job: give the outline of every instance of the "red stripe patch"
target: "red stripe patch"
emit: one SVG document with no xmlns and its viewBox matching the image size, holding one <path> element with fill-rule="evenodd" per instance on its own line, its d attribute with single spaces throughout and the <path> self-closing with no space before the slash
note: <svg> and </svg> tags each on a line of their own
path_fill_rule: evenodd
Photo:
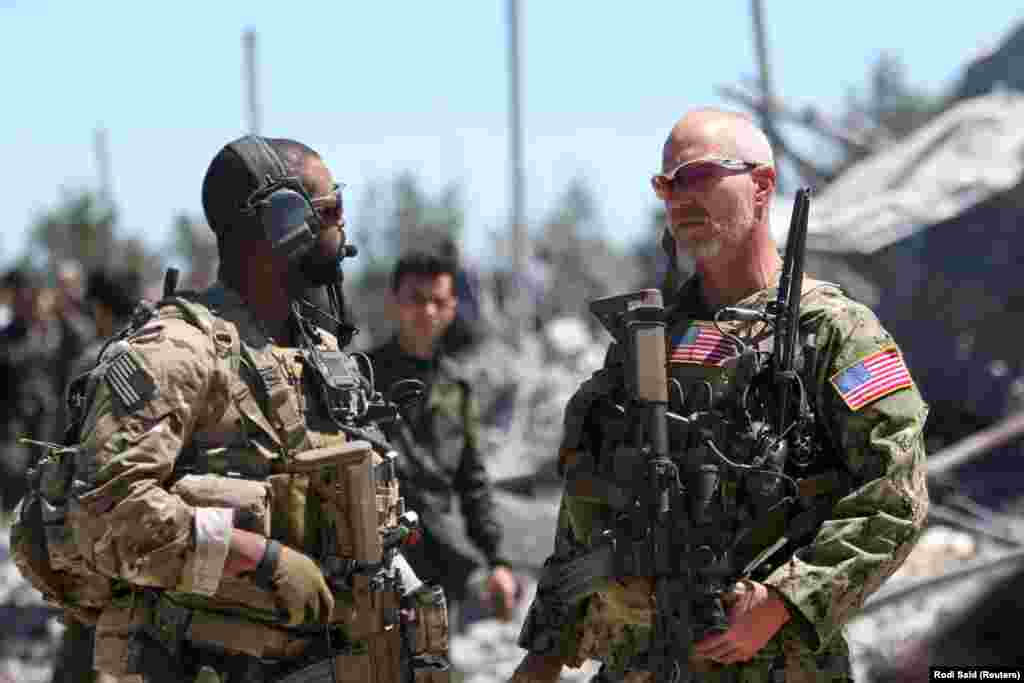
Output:
<svg viewBox="0 0 1024 683">
<path fill-rule="evenodd" d="M 911 387 L 913 383 L 908 370 L 898 349 L 893 347 L 881 350 L 872 354 L 834 375 L 831 380 L 840 396 L 851 410 L 855 411 L 872 402 L 898 390 Z"/>
<path fill-rule="evenodd" d="M 734 344 L 714 327 L 696 324 L 688 328 L 684 333 L 673 338 L 669 362 L 696 364 L 714 366 L 720 366 L 729 358 L 736 355 Z"/>
</svg>

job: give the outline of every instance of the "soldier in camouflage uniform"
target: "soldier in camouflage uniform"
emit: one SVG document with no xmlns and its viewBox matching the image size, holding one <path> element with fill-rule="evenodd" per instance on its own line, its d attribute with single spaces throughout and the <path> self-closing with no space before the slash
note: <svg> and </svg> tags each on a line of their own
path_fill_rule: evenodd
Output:
<svg viewBox="0 0 1024 683">
<path fill-rule="evenodd" d="M 425 399 L 403 410 L 404 419 L 386 428 L 386 432 L 401 454 L 397 466 L 405 497 L 422 518 L 423 541 L 405 552 L 420 578 L 444 586 L 448 598 L 461 601 L 467 597 L 467 585 L 475 573 L 484 579 L 485 592 L 492 597 L 498 614 L 507 617 L 515 605 L 517 582 L 506 561 L 498 557 L 503 528 L 497 517 L 491 483 L 479 447 L 479 408 L 470 386 L 441 345 L 456 315 L 455 279 L 459 268 L 453 259 L 440 254 L 415 251 L 402 256 L 394 267 L 391 285 L 393 300 L 389 303 L 399 327 L 393 339 L 371 351 L 377 389 L 386 392 L 402 380 L 413 379 L 425 384 Z M 451 511 L 453 494 L 459 498 L 459 513 L 465 523 L 466 534 L 461 534 Z M 466 546 L 465 535 L 474 547 Z"/>
<path fill-rule="evenodd" d="M 791 538 L 723 596 L 729 629 L 702 638 L 690 646 L 688 659 L 698 681 L 851 681 L 848 651 L 842 628 L 864 601 L 900 566 L 920 534 L 928 506 L 922 433 L 927 410 L 893 340 L 868 308 L 844 296 L 837 286 L 806 277 L 803 281 L 798 333 L 803 363 L 797 366 L 817 421 L 815 433 L 828 456 L 792 474 L 799 489 L 797 506 L 766 515 L 737 551 L 741 568 L 784 535 Z M 673 128 L 663 149 L 662 171 L 652 182 L 668 213 L 666 247 L 692 256 L 698 272 L 675 292 L 667 310 L 668 372 L 686 402 L 706 402 L 718 408 L 735 403 L 747 383 L 729 335 L 772 349 L 761 322 L 713 323 L 716 311 L 727 305 L 761 310 L 776 297 L 781 261 L 767 223 L 776 181 L 772 153 L 765 136 L 743 115 L 703 108 L 687 114 Z M 603 678 L 651 681 L 642 659 L 650 637 L 654 599 L 650 577 L 615 576 L 571 605 L 566 618 L 550 620 L 551 609 L 540 595 L 532 606 L 519 644 L 530 650 L 512 678 L 515 682 L 556 681 L 563 665 L 577 667 L 588 658 L 604 661 Z M 586 412 L 599 404 L 594 395 L 614 395 L 618 388 L 601 386 L 603 371 L 584 385 L 568 406 L 561 462 L 567 474 L 552 565 L 586 553 L 609 518 L 615 485 L 585 463 L 602 457 L 585 449 L 614 428 L 614 419 Z M 739 452 L 738 438 L 725 423 L 716 430 L 717 443 Z M 696 443 L 670 431 L 671 452 L 686 452 Z M 614 344 L 605 363 L 607 369 L 622 361 Z M 598 439 L 582 439 L 579 423 L 598 433 Z M 734 494 L 723 489 L 721 506 L 735 504 Z M 806 529 L 793 528 L 799 518 Z"/>
<path fill-rule="evenodd" d="M 57 570 L 64 549 L 66 563 L 104 581 L 88 596 L 79 582 L 72 597 L 60 586 L 43 586 L 96 626 L 95 669 L 127 680 L 270 683 L 314 662 L 332 662 L 324 680 L 399 681 L 399 658 L 431 637 L 432 671 L 447 670 L 441 658 L 447 631 L 443 613 L 418 617 L 417 643 L 405 642 L 397 627 L 399 591 L 407 597 L 419 584 L 400 556 L 385 555 L 385 566 L 375 574 L 361 574 L 342 545 L 358 546 L 360 527 L 375 540 L 403 514 L 393 470 L 377 451 L 358 450 L 352 432 L 325 410 L 324 383 L 308 361 L 340 347 L 336 336 L 309 323 L 296 301 L 308 286 L 337 285 L 341 258 L 347 254 L 340 190 L 318 154 L 299 142 L 250 136 L 225 146 L 212 161 L 203 184 L 204 211 L 219 241 L 220 281 L 208 291 L 166 299 L 105 352 L 84 385 L 85 403 L 67 523 L 75 532 L 71 547 L 48 543 L 50 564 Z M 309 238 L 296 258 L 294 241 L 279 249 L 272 192 L 284 189 L 299 197 Z M 312 458 L 325 452 L 348 454 L 344 472 L 369 472 L 362 489 L 342 474 L 327 475 Z M 320 557 L 354 569 L 341 583 L 327 580 Z M 341 513 L 356 498 L 370 507 L 359 520 Z M 32 570 L 20 545 L 21 571 Z"/>
</svg>

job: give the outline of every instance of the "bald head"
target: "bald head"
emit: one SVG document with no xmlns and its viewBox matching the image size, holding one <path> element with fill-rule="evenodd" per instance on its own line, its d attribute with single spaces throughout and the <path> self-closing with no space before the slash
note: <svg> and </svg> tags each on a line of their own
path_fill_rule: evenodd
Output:
<svg viewBox="0 0 1024 683">
<path fill-rule="evenodd" d="M 757 127 L 749 116 L 740 113 L 712 108 L 698 108 L 686 113 L 673 127 L 663 147 L 662 171 L 667 172 L 682 163 L 708 156 L 718 156 L 753 162 L 769 166 L 774 166 L 772 149 L 766 135 Z"/>
</svg>

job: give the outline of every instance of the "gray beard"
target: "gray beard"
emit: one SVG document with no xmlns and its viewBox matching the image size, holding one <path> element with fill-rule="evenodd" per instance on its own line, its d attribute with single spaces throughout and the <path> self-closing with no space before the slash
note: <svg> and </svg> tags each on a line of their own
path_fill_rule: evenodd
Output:
<svg viewBox="0 0 1024 683">
<path fill-rule="evenodd" d="M 721 251 L 722 243 L 720 238 L 715 238 L 697 243 L 686 243 L 682 240 L 676 238 L 676 255 L 677 263 L 681 265 L 693 261 L 699 261 L 714 258 Z"/>
</svg>

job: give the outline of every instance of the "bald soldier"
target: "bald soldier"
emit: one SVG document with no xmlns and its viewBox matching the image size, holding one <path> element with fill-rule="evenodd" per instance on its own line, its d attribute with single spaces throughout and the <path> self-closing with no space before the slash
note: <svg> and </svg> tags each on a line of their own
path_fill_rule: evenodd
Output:
<svg viewBox="0 0 1024 683">
<path fill-rule="evenodd" d="M 736 542 L 734 565 L 751 573 L 720 593 L 725 625 L 696 632 L 694 643 L 678 643 L 695 681 L 852 681 L 843 626 L 906 558 L 922 529 L 928 505 L 922 435 L 927 409 L 894 341 L 867 307 L 848 298 L 836 285 L 804 277 L 799 319 L 796 368 L 804 390 L 814 457 L 802 462 L 791 454 L 782 471 L 793 484 L 793 503 L 762 508 L 734 466 L 717 470 L 723 480 L 710 503 L 727 541 L 745 524 L 753 531 Z M 751 462 L 758 427 L 745 410 L 744 392 L 750 385 L 749 353 L 771 354 L 772 332 L 763 322 L 727 322 L 715 316 L 726 306 L 764 311 L 777 295 L 782 261 L 768 226 L 776 179 L 772 151 L 764 134 L 744 115 L 707 108 L 690 111 L 674 126 L 664 145 L 660 171 L 651 181 L 668 214 L 664 243 L 673 256 L 690 255 L 697 272 L 668 297 L 666 313 L 667 373 L 675 395 L 668 410 L 704 420 L 700 432 L 669 429 L 669 451 L 673 459 L 701 458 L 714 463 L 708 452 L 727 453 L 734 461 Z M 611 466 L 621 457 L 626 427 L 611 405 L 627 403 L 621 386 L 623 353 L 613 342 L 604 367 L 583 385 L 568 405 L 561 460 L 566 477 L 554 550 L 519 641 L 529 651 L 511 679 L 517 683 L 556 681 L 563 666 L 577 667 L 589 659 L 603 661 L 602 679 L 653 680 L 648 655 L 655 601 L 651 576 L 586 575 L 596 541 L 630 509 L 608 492 L 623 492 L 627 468 Z M 585 589 L 563 592 L 555 579 L 546 590 L 544 578 L 572 574 Z"/>
</svg>

